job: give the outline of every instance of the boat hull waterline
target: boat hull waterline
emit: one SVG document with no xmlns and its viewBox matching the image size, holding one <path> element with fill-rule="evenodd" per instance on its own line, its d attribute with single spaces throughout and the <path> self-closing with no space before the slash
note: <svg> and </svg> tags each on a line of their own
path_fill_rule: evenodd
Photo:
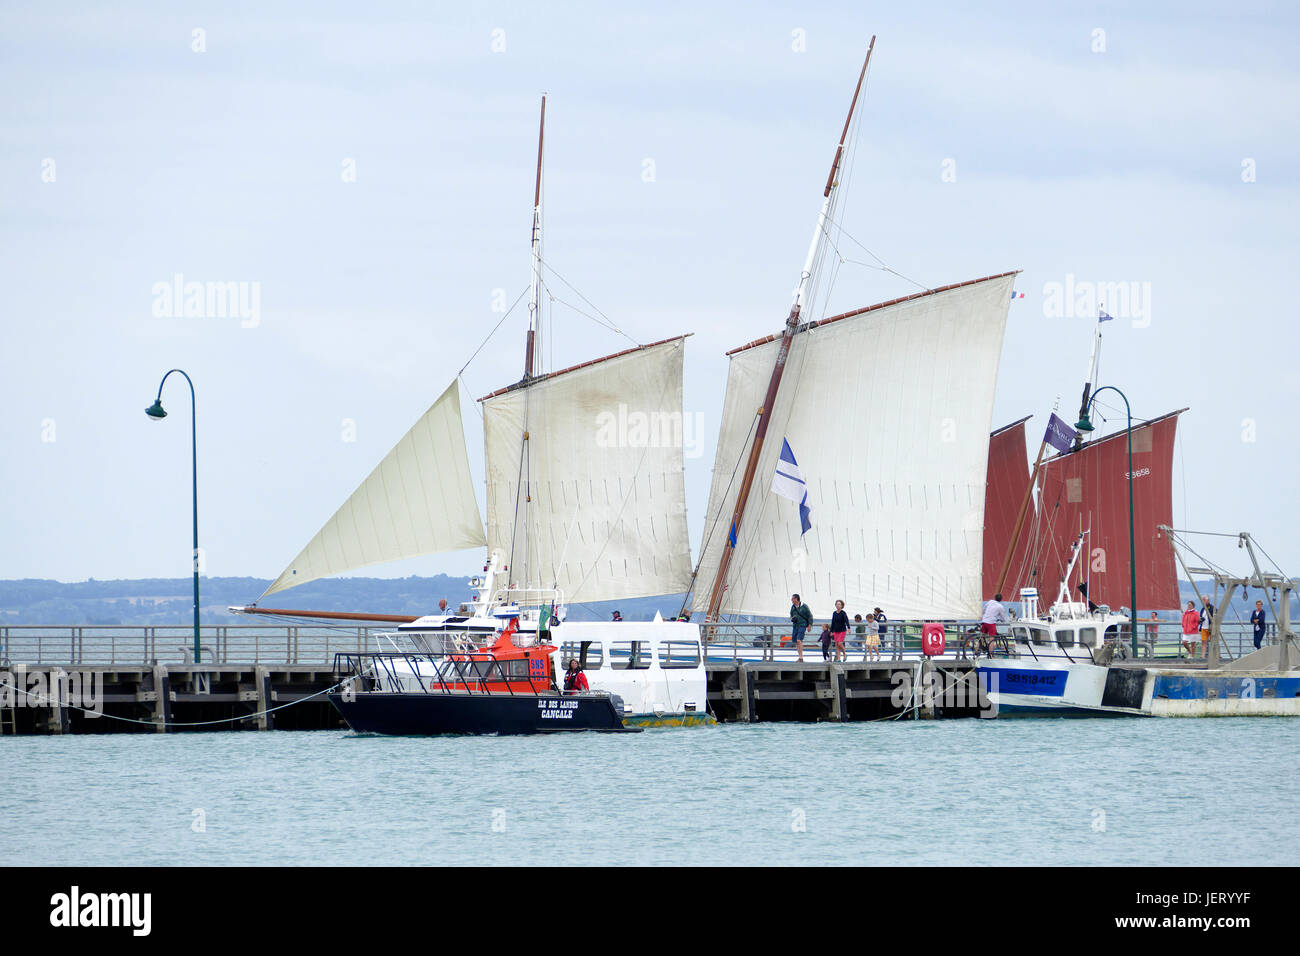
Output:
<svg viewBox="0 0 1300 956">
<path fill-rule="evenodd" d="M 606 695 L 583 696 L 474 694 L 470 693 L 397 693 L 367 692 L 351 695 L 340 693 L 329 694 L 329 699 L 353 731 L 360 733 L 421 736 L 452 734 L 528 735 L 561 732 L 590 731 L 613 733 L 640 732 L 640 727 L 626 727 L 611 698 Z"/>
</svg>

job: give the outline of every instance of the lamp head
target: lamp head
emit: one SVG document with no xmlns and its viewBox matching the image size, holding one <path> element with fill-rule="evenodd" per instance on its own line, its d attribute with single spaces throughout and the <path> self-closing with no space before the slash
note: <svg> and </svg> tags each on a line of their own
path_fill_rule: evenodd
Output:
<svg viewBox="0 0 1300 956">
<path fill-rule="evenodd" d="M 153 420 L 160 421 L 166 417 L 167 413 L 162 407 L 160 399 L 156 399 L 155 402 L 144 412 Z"/>
<path fill-rule="evenodd" d="M 1096 430 L 1090 420 L 1089 415 L 1085 412 L 1075 426 L 1076 430 L 1080 432 L 1089 433 Z"/>
</svg>

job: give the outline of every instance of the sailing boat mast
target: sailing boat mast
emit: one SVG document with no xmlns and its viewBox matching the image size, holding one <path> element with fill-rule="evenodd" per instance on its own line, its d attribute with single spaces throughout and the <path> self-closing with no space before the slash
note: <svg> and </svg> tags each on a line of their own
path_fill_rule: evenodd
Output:
<svg viewBox="0 0 1300 956">
<path fill-rule="evenodd" d="M 1083 389 L 1079 420 L 1087 417 L 1092 390 L 1095 386 L 1097 379 L 1101 338 L 1101 322 L 1100 316 L 1095 328 L 1088 376 Z M 1082 446 L 1085 437 L 1083 432 L 1076 432 L 1073 450 L 1078 451 Z"/>
<path fill-rule="evenodd" d="M 721 604 L 727 572 L 733 556 L 745 507 L 752 487 L 774 405 L 784 371 L 792 339 L 799 326 L 800 314 L 818 252 L 825 234 L 834 189 L 838 186 L 838 175 L 844 148 L 876 39 L 873 34 L 857 83 L 824 191 L 824 199 L 810 246 L 784 329 L 764 400 L 761 408 L 753 442 L 735 503 L 728 539 L 723 548 L 713 584 L 705 621 L 716 621 Z"/>
<path fill-rule="evenodd" d="M 529 306 L 529 326 L 527 334 L 524 377 L 529 380 L 539 372 L 540 360 L 538 354 L 541 348 L 540 324 L 541 248 L 541 188 L 546 98 L 543 93 L 541 104 L 537 161 L 531 239 L 531 253 L 532 269 Z"/>
</svg>

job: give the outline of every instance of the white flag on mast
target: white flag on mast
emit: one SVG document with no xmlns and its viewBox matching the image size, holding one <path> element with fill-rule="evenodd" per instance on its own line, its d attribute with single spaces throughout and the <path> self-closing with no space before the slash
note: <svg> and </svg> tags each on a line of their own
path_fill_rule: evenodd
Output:
<svg viewBox="0 0 1300 956">
<path fill-rule="evenodd" d="M 787 440 L 783 438 L 783 444 L 780 456 L 777 462 L 771 488 L 772 492 L 799 504 L 799 509 L 801 524 L 801 534 L 806 533 L 811 527 L 810 508 L 807 504 L 807 486 Z"/>
</svg>

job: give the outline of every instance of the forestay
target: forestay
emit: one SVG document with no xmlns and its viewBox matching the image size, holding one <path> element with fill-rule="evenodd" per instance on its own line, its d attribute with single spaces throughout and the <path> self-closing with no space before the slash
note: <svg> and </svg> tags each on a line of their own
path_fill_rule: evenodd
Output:
<svg viewBox="0 0 1300 956">
<path fill-rule="evenodd" d="M 626 351 L 497 392 L 483 399 L 487 487 L 487 529 L 489 550 L 500 550 L 510 569 L 509 582 L 518 587 L 560 587 L 570 602 L 607 600 L 683 592 L 691 576 L 683 475 L 682 388 L 684 336 Z"/>
<path fill-rule="evenodd" d="M 470 474 L 462 423 L 457 382 L 453 382 L 393 448 L 262 596 L 270 594 L 319 578 L 398 559 L 483 546 L 486 541 Z"/>
<path fill-rule="evenodd" d="M 727 579 L 720 613 L 787 616 L 791 594 L 798 591 L 819 618 L 828 618 L 835 600 L 844 599 L 851 614 L 881 606 L 894 619 L 977 617 L 981 599 L 982 534 L 988 442 L 996 378 L 1014 272 L 919 294 L 805 326 L 793 338 L 787 365 Z M 773 337 L 733 351 L 694 601 L 697 611 L 708 608 L 709 588 L 727 540 L 739 482 L 733 479 L 747 451 L 780 344 Z M 772 493 L 769 485 L 784 438 L 791 442 L 808 488 L 813 527 L 802 537 L 797 505 Z"/>
</svg>

